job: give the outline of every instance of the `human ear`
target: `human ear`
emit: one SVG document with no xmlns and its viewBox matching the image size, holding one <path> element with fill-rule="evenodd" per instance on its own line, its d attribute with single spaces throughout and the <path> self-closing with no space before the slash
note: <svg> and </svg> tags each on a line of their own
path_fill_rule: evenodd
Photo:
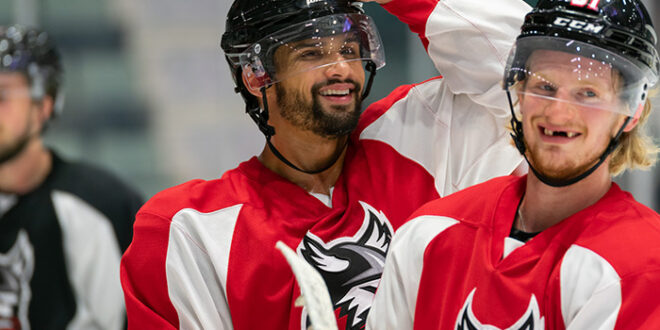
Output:
<svg viewBox="0 0 660 330">
<path fill-rule="evenodd" d="M 37 103 L 38 108 L 39 112 L 39 116 L 40 122 L 42 126 L 53 116 L 54 112 L 54 101 L 52 97 L 47 95 L 42 98 L 42 100 Z"/>
<path fill-rule="evenodd" d="M 639 121 L 639 118 L 636 118 L 636 117 L 631 120 L 630 120 L 624 129 L 624 132 L 630 132 L 631 130 L 635 128 Z"/>
<path fill-rule="evenodd" d="M 632 120 L 630 120 L 624 129 L 624 132 L 628 132 L 632 130 L 638 124 L 639 120 L 639 119 L 642 115 L 646 107 L 648 106 L 647 103 L 643 103 L 645 104 L 640 104 L 634 115 Z"/>
</svg>

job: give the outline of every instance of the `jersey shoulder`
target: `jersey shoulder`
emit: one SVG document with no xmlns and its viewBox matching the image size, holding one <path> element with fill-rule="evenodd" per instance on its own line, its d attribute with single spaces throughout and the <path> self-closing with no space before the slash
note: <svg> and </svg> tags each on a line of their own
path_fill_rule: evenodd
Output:
<svg viewBox="0 0 660 330">
<path fill-rule="evenodd" d="M 133 219 L 137 211 L 144 201 L 142 195 L 124 181 L 109 171 L 94 165 L 79 161 L 69 161 L 61 158 L 53 152 L 53 168 L 51 174 L 40 188 L 49 193 L 53 191 L 62 191 L 76 196 L 102 213 L 112 221 L 128 221 L 125 219 Z"/>
<path fill-rule="evenodd" d="M 660 215 L 644 205 L 636 201 L 628 192 L 621 191 L 615 186 L 615 194 L 608 194 L 610 198 L 604 198 L 592 212 L 589 222 L 581 233 L 575 244 L 588 249 L 608 260 L 615 268 L 621 274 L 638 272 L 640 264 L 660 270 L 660 255 L 658 251 L 658 242 L 660 242 Z"/>
<path fill-rule="evenodd" d="M 54 189 L 63 190 L 79 196 L 84 199 L 101 199 L 108 200 L 121 199 L 142 200 L 141 196 L 136 190 L 110 171 L 95 165 L 80 161 L 71 161 L 60 158 L 57 154 L 53 153 L 53 172 L 49 184 Z"/>
<path fill-rule="evenodd" d="M 253 200 L 262 185 L 255 179 L 245 174 L 245 168 L 255 164 L 249 164 L 259 160 L 253 159 L 240 164 L 238 167 L 224 173 L 221 178 L 210 180 L 195 179 L 166 189 L 158 193 L 148 200 L 139 212 L 152 214 L 160 217 L 170 219 L 178 212 L 183 209 L 192 209 L 204 213 L 208 213 Z"/>
<path fill-rule="evenodd" d="M 487 181 L 464 189 L 444 197 L 439 198 L 428 203 L 419 208 L 412 216 L 412 218 L 427 215 L 447 216 L 451 217 L 455 216 L 459 218 L 469 218 L 471 213 L 475 210 L 479 210 L 492 209 L 497 203 L 502 192 L 513 185 L 517 185 L 524 184 L 523 178 L 511 175 L 507 176 L 497 177 Z"/>
<path fill-rule="evenodd" d="M 83 211 L 87 206 L 103 215 L 100 219 L 110 221 L 122 251 L 126 249 L 132 237 L 132 229 L 133 221 L 138 210 L 143 203 L 143 197 L 125 182 L 109 171 L 94 165 L 79 161 L 70 161 L 62 159 L 56 153 L 52 152 L 53 158 L 52 172 L 36 193 L 40 196 L 49 200 L 57 211 L 58 218 L 68 214 L 72 216 L 85 217 Z"/>
</svg>

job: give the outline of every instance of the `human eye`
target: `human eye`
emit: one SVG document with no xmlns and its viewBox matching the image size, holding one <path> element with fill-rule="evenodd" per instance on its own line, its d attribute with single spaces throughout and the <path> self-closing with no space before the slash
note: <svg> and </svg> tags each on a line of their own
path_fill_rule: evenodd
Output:
<svg viewBox="0 0 660 330">
<path fill-rule="evenodd" d="M 299 59 L 307 61 L 313 60 L 317 60 L 323 56 L 322 51 L 319 49 L 313 48 L 309 48 L 307 49 L 303 49 L 299 51 L 298 56 Z"/>
<path fill-rule="evenodd" d="M 530 85 L 533 92 L 538 94 L 545 95 L 550 95 L 556 92 L 556 87 L 552 84 L 546 81 L 538 80 L 537 81 Z"/>
<path fill-rule="evenodd" d="M 346 58 L 355 58 L 358 56 L 359 52 L 357 45 L 345 45 L 341 50 L 341 55 L 345 57 Z"/>
<path fill-rule="evenodd" d="M 583 88 L 579 90 L 578 90 L 576 94 L 578 99 L 582 102 L 586 102 L 591 103 L 600 101 L 602 97 L 601 98 L 601 93 L 597 90 L 593 88 Z"/>
<path fill-rule="evenodd" d="M 585 90 L 580 92 L 580 95 L 586 98 L 594 98 L 598 97 L 598 95 L 595 91 L 591 90 Z"/>
</svg>

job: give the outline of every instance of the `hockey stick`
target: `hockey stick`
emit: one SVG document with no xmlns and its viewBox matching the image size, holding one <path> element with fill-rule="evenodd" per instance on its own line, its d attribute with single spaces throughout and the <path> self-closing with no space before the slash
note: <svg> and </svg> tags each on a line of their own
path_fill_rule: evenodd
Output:
<svg viewBox="0 0 660 330">
<path fill-rule="evenodd" d="M 338 330 L 333 307 L 327 287 L 322 277 L 317 271 L 285 244 L 279 240 L 276 244 L 276 248 L 280 250 L 289 264 L 295 276 L 301 291 L 301 295 L 296 302 L 297 306 L 301 299 L 303 304 L 306 308 L 314 330 Z"/>
</svg>

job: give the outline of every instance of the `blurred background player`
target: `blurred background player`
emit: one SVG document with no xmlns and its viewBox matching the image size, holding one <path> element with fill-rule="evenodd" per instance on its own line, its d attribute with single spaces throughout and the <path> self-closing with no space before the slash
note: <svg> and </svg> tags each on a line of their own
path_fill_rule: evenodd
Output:
<svg viewBox="0 0 660 330">
<path fill-rule="evenodd" d="M 51 119 L 61 112 L 63 103 L 62 81 L 63 73 L 58 52 L 46 32 L 14 25 L 0 28 L 0 329 L 118 329 L 124 327 L 124 310 L 118 274 L 120 256 L 131 240 L 134 215 L 141 204 L 141 199 L 135 192 L 109 173 L 88 165 L 66 161 L 44 145 L 41 135 Z"/>
<path fill-rule="evenodd" d="M 396 233 L 368 323 L 370 329 L 639 329 L 660 328 L 660 297 L 651 289 L 660 286 L 660 216 L 638 202 L 612 182 L 612 176 L 628 168 L 647 167 L 655 162 L 658 149 L 642 130 L 651 109 L 647 94 L 658 79 L 659 61 L 655 45 L 657 40 L 648 12 L 639 0 L 541 0 L 526 19 L 509 59 L 504 78 L 507 93 L 518 98 L 511 106 L 515 143 L 531 169 L 527 176 L 498 178 L 430 203 L 415 213 L 414 218 Z"/>
</svg>

